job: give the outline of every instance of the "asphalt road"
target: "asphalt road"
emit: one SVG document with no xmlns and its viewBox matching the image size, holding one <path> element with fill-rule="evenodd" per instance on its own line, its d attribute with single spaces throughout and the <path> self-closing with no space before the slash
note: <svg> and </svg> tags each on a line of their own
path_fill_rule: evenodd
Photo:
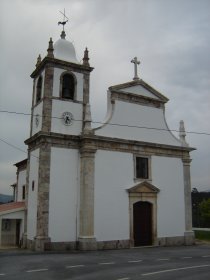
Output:
<svg viewBox="0 0 210 280">
<path fill-rule="evenodd" d="M 79 280 L 135 280 L 139 279 L 148 280 L 155 280 L 159 279 L 164 280 L 182 279 L 187 280 L 206 280 L 210 279 L 210 245 L 196 245 L 198 246 L 180 247 L 163 247 L 137 248 L 125 250 L 100 251 L 94 252 L 45 253 L 36 253 L 24 251 L 0 251 L 0 280 L 14 280 L 18 279 L 25 280 L 37 280 L 41 279 L 46 280 L 66 280 L 70 279 Z"/>
</svg>

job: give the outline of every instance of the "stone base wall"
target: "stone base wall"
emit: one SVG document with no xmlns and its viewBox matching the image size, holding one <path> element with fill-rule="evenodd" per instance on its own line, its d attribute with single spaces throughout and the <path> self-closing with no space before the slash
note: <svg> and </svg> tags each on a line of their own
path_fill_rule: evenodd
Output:
<svg viewBox="0 0 210 280">
<path fill-rule="evenodd" d="M 157 238 L 157 245 L 160 246 L 175 246 L 190 245 L 194 245 L 195 243 L 194 233 L 192 234 L 191 234 L 183 236 L 169 237 L 165 237 Z"/>
<path fill-rule="evenodd" d="M 126 249 L 131 247 L 131 243 L 130 240 L 114 240 L 110 241 L 98 241 L 97 244 L 97 249 L 100 250 L 117 249 Z"/>
<path fill-rule="evenodd" d="M 92 242 L 89 247 L 87 243 L 85 243 L 85 245 L 81 246 L 80 242 L 77 241 L 73 242 L 46 242 L 44 246 L 44 251 L 73 251 L 77 250 L 81 251 L 98 250 L 106 250 L 123 249 L 127 249 L 133 247 L 132 244 L 131 240 L 113 240 L 109 241 L 96 241 L 93 249 Z M 186 233 L 188 234 L 184 236 L 168 237 L 163 237 L 157 238 L 155 242 L 152 246 L 176 246 L 189 245 L 193 245 L 195 244 L 194 233 L 190 234 L 191 233 Z M 27 248 L 32 250 L 36 250 L 35 244 L 34 240 L 27 240 Z"/>
<path fill-rule="evenodd" d="M 27 243 L 26 247 L 27 245 L 27 249 L 34 250 L 35 248 L 34 240 L 31 240 L 27 239 L 26 245 Z"/>
<path fill-rule="evenodd" d="M 72 251 L 77 250 L 77 242 L 50 242 L 45 244 L 45 250 L 60 251 Z"/>
<path fill-rule="evenodd" d="M 89 247 L 87 242 L 84 244 L 79 244 L 81 243 L 77 241 L 75 242 L 45 242 L 43 251 L 72 251 L 79 250 L 83 251 L 96 250 L 102 250 L 119 249 L 123 249 L 130 248 L 131 244 L 130 240 L 114 240 L 110 241 L 103 241 L 95 242 L 94 246 L 92 246 L 92 241 Z M 27 249 L 34 250 L 36 251 L 35 241 L 27 239 Z"/>
</svg>

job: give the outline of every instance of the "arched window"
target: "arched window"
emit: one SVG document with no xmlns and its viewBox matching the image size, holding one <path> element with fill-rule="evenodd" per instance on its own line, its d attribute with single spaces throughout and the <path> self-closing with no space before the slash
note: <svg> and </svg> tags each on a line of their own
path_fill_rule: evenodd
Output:
<svg viewBox="0 0 210 280">
<path fill-rule="evenodd" d="M 42 86 L 42 77 L 40 76 L 37 82 L 36 91 L 36 103 L 37 103 L 41 100 Z"/>
<path fill-rule="evenodd" d="M 73 101 L 74 97 L 75 85 L 74 77 L 70 74 L 64 74 L 62 78 L 62 88 L 61 97 L 67 99 L 72 99 Z"/>
</svg>

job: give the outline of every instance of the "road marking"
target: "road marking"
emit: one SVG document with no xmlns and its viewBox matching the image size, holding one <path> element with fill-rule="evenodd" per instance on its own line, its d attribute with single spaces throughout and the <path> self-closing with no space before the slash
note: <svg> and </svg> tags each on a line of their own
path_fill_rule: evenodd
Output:
<svg viewBox="0 0 210 280">
<path fill-rule="evenodd" d="M 34 272 L 38 272 L 47 271 L 49 269 L 34 269 L 36 270 L 31 270 L 25 271 L 29 273 Z"/>
<path fill-rule="evenodd" d="M 66 266 L 66 268 L 73 268 L 84 267 L 86 265 L 81 265 L 83 264 L 79 265 Z"/>
<path fill-rule="evenodd" d="M 190 257 L 181 257 L 181 259 L 191 259 L 193 257 L 188 256 Z"/>
<path fill-rule="evenodd" d="M 196 266 L 186 267 L 171 269 L 159 271 L 147 273 L 141 274 L 141 276 L 146 276 L 158 274 L 169 272 L 177 271 L 181 270 L 185 270 L 198 268 L 209 267 L 210 265 L 199 265 L 201 266 Z"/>
<path fill-rule="evenodd" d="M 131 278 L 118 278 L 120 279 L 116 279 L 119 280 L 129 280 Z"/>
<path fill-rule="evenodd" d="M 204 255 L 206 256 L 201 256 L 204 258 L 210 257 L 210 255 Z"/>
<path fill-rule="evenodd" d="M 142 262 L 142 260 L 130 260 L 132 261 L 128 261 L 128 263 L 135 263 Z"/>
<path fill-rule="evenodd" d="M 103 263 L 99 263 L 99 265 L 112 265 L 116 263 L 114 262 L 109 262 L 105 263 L 106 262 Z"/>
<path fill-rule="evenodd" d="M 5 274 L 4 273 L 0 273 L 0 276 L 5 276 Z"/>
<path fill-rule="evenodd" d="M 158 261 L 169 261 L 171 259 L 165 258 L 161 259 L 155 259 Z"/>
</svg>

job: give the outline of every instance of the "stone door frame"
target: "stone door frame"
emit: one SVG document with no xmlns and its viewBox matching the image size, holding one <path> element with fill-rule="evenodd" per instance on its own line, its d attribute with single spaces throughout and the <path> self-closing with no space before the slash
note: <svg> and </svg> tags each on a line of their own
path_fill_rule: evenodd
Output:
<svg viewBox="0 0 210 280">
<path fill-rule="evenodd" d="M 148 202 L 152 204 L 152 245 L 157 245 L 157 195 L 160 190 L 158 188 L 146 181 L 144 181 L 127 190 L 129 194 L 129 206 L 130 226 L 130 243 L 133 248 L 134 246 L 134 241 L 133 222 L 133 207 L 134 203 L 139 202 Z"/>
</svg>

